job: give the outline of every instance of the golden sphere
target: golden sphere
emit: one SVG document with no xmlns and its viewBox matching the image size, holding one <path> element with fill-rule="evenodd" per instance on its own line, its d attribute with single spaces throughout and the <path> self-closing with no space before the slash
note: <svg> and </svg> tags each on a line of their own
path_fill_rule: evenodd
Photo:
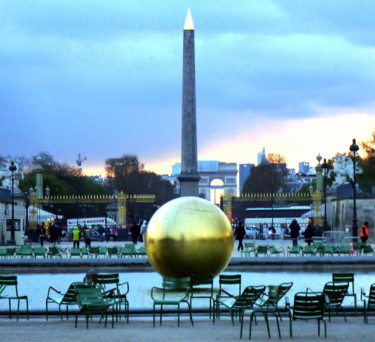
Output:
<svg viewBox="0 0 375 342">
<path fill-rule="evenodd" d="M 160 207 L 152 217 L 147 228 L 146 243 L 147 254 L 152 265 L 159 274 L 165 277 L 185 277 L 194 274 L 205 275 L 212 274 L 216 276 L 226 267 L 230 260 L 233 248 L 233 236 L 231 224 L 224 213 L 218 207 L 206 200 L 196 197 L 181 197 L 171 201 Z"/>
</svg>

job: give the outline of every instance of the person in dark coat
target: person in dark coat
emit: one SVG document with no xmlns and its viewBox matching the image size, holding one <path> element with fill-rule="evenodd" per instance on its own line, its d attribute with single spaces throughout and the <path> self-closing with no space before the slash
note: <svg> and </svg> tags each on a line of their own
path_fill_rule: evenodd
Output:
<svg viewBox="0 0 375 342">
<path fill-rule="evenodd" d="M 246 233 L 245 229 L 242 222 L 239 222 L 235 230 L 234 234 L 235 238 L 239 241 L 238 244 L 238 249 L 236 250 L 243 250 L 243 246 L 242 242 L 244 237 Z"/>
<path fill-rule="evenodd" d="M 140 232 L 140 224 L 135 221 L 134 220 L 132 227 L 131 226 L 132 241 L 134 244 L 138 244 L 137 243 Z"/>
<path fill-rule="evenodd" d="M 304 232 L 305 242 L 310 246 L 313 241 L 313 238 L 314 228 L 311 221 L 309 221 L 308 225 Z"/>
<path fill-rule="evenodd" d="M 298 241 L 299 233 L 301 229 L 296 219 L 293 219 L 290 225 L 289 224 L 290 233 L 290 237 L 291 237 L 293 242 L 293 246 L 298 246 Z"/>
</svg>

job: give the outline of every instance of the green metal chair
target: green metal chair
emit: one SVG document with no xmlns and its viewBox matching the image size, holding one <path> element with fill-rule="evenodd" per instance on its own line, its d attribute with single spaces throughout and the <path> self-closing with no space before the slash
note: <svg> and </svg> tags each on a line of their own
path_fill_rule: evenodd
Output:
<svg viewBox="0 0 375 342">
<path fill-rule="evenodd" d="M 43 256 L 41 257 L 46 258 L 47 254 L 47 250 L 46 248 L 41 246 L 42 247 L 35 247 L 33 248 L 34 258 L 37 258 L 39 256 Z"/>
<path fill-rule="evenodd" d="M 213 275 L 192 275 L 190 279 L 190 287 L 191 291 L 190 298 L 190 306 L 192 309 L 192 303 L 193 299 L 201 300 L 202 299 L 208 299 L 209 303 L 209 316 L 211 319 L 211 316 L 214 304 L 213 278 Z"/>
<path fill-rule="evenodd" d="M 331 321 L 331 314 L 338 311 L 339 309 L 343 311 L 345 322 L 347 321 L 344 306 L 343 308 L 342 303 L 348 291 L 349 283 L 339 282 L 341 283 L 333 282 L 329 282 L 324 285 L 323 292 L 325 296 L 325 309 L 328 313 L 329 317 L 329 321 Z"/>
<path fill-rule="evenodd" d="M 104 246 L 99 246 L 98 257 L 101 256 L 105 258 L 107 257 L 108 253 L 108 247 Z"/>
<path fill-rule="evenodd" d="M 88 257 L 93 257 L 97 258 L 99 254 L 99 246 L 92 246 L 88 248 Z"/>
<path fill-rule="evenodd" d="M 285 297 L 285 310 L 287 306 L 288 300 L 286 295 L 293 285 L 293 282 L 289 282 L 287 283 L 283 283 L 277 286 L 273 285 L 267 286 L 268 292 L 264 294 L 256 301 L 255 305 L 252 309 L 248 309 L 244 310 L 244 317 L 249 314 L 250 318 L 249 337 L 251 340 L 251 336 L 252 322 L 254 319 L 256 323 L 256 314 L 261 314 L 264 316 L 265 320 L 267 326 L 268 336 L 271 337 L 270 333 L 268 317 L 269 314 L 273 314 L 276 319 L 279 336 L 281 338 L 280 328 L 279 323 L 279 318 L 281 322 L 282 320 L 279 304 L 281 299 Z M 243 321 L 242 319 L 241 325 L 240 338 L 242 338 Z"/>
<path fill-rule="evenodd" d="M 111 246 L 113 247 L 108 247 L 108 256 L 110 259 L 113 255 L 114 256 L 118 257 L 119 252 L 117 246 Z"/>
<path fill-rule="evenodd" d="M 371 310 L 375 310 L 375 283 L 370 286 L 369 294 L 367 296 L 364 288 L 361 288 L 361 300 L 363 301 L 364 309 L 364 321 L 367 325 L 368 323 L 368 311 Z"/>
<path fill-rule="evenodd" d="M 293 329 L 292 325 L 293 321 L 298 320 L 308 321 L 309 320 L 317 320 L 318 324 L 318 336 L 320 336 L 320 322 L 322 321 L 324 324 L 324 336 L 327 337 L 326 323 L 324 319 L 324 307 L 325 301 L 323 293 L 309 292 L 305 292 L 300 292 L 295 294 L 294 299 L 294 304 L 293 309 L 290 310 L 289 315 L 289 325 L 290 337 L 293 337 Z"/>
<path fill-rule="evenodd" d="M 77 256 L 81 258 L 82 256 L 82 252 L 80 248 L 71 248 L 70 251 L 70 258 L 75 257 L 73 256 Z"/>
<path fill-rule="evenodd" d="M 355 293 L 354 282 L 354 273 L 352 272 L 334 272 L 336 273 L 332 273 L 332 282 L 337 283 L 349 283 L 349 287 L 347 293 L 346 292 L 346 297 L 353 297 L 354 301 L 355 315 L 357 315 L 357 294 Z"/>
<path fill-rule="evenodd" d="M 85 283 L 79 283 L 76 282 L 71 284 L 66 292 L 64 293 L 51 286 L 48 289 L 46 300 L 46 319 L 48 322 L 49 312 L 49 304 L 57 304 L 59 313 L 61 320 L 63 320 L 63 315 L 61 309 L 62 305 L 66 307 L 65 313 L 67 318 L 69 313 L 69 306 L 77 305 L 77 301 L 76 296 L 77 294 L 75 288 L 80 284 L 81 287 L 85 285 Z"/>
<path fill-rule="evenodd" d="M 355 254 L 351 254 L 351 249 L 350 245 L 341 245 L 339 246 L 338 246 L 334 253 L 334 254 L 338 254 L 339 256 L 344 255 L 348 256 L 353 255 Z"/>
<path fill-rule="evenodd" d="M 256 247 L 255 256 L 257 257 L 262 255 L 264 256 L 268 256 L 268 245 L 259 245 Z"/>
<path fill-rule="evenodd" d="M 126 244 L 124 247 L 120 247 L 119 250 L 119 257 L 131 257 L 135 256 L 136 252 L 135 245 L 133 244 Z"/>
<path fill-rule="evenodd" d="M 21 301 L 25 301 L 26 305 L 26 311 L 27 319 L 29 319 L 29 313 L 28 296 L 24 295 L 19 295 L 18 290 L 18 283 L 17 276 L 9 275 L 0 275 L 0 300 L 3 299 L 8 300 L 9 313 L 9 317 L 12 318 L 12 301 L 15 300 L 17 301 L 17 321 L 19 320 L 19 316 L 20 308 Z"/>
<path fill-rule="evenodd" d="M 334 254 L 335 250 L 335 246 L 333 245 L 326 245 L 324 244 L 319 252 L 321 256 L 323 256 L 327 255 L 332 256 Z"/>
<path fill-rule="evenodd" d="M 86 327 L 88 330 L 89 322 L 89 318 L 91 321 L 93 314 L 100 314 L 99 324 L 104 316 L 105 318 L 105 326 L 107 326 L 107 322 L 108 314 L 112 314 L 112 328 L 114 327 L 114 323 L 115 309 L 114 310 L 115 303 L 114 301 L 105 299 L 102 293 L 101 288 L 97 287 L 86 287 L 76 286 L 75 290 L 77 294 L 77 303 L 79 307 L 79 311 L 76 316 L 75 323 L 75 327 L 77 327 L 78 319 L 79 314 L 84 314 L 86 321 Z"/>
<path fill-rule="evenodd" d="M 283 248 L 281 247 L 277 248 L 273 245 L 269 245 L 268 248 L 268 256 L 270 256 L 274 255 L 279 256 L 281 253 L 284 257 L 285 256 L 285 252 Z"/>
<path fill-rule="evenodd" d="M 5 248 L 0 248 L 0 257 L 6 258 L 8 256 L 7 251 L 7 249 Z"/>
<path fill-rule="evenodd" d="M 371 245 L 364 245 L 362 249 L 362 254 L 365 255 L 375 255 L 375 252 Z"/>
<path fill-rule="evenodd" d="M 302 256 L 308 255 L 311 256 L 316 256 L 316 255 L 318 251 L 316 247 L 312 246 L 305 246 L 302 251 Z"/>
<path fill-rule="evenodd" d="M 86 247 L 82 247 L 80 248 L 81 254 L 82 259 L 85 255 L 87 258 L 90 256 L 89 249 Z"/>
<path fill-rule="evenodd" d="M 232 323 L 234 326 L 234 314 L 238 314 L 242 326 L 244 310 L 252 308 L 255 303 L 260 297 L 264 292 L 266 286 L 248 286 L 243 291 L 240 296 L 224 297 L 217 301 L 215 310 L 214 315 L 213 323 L 215 323 L 215 316 L 220 317 L 220 306 L 224 306 L 229 310 L 231 318 Z"/>
<path fill-rule="evenodd" d="M 140 247 L 140 248 L 136 250 L 135 255 L 135 257 L 145 257 L 147 256 L 147 252 L 145 247 L 141 246 L 143 247 Z"/>
<path fill-rule="evenodd" d="M 121 318 L 121 311 L 122 305 L 124 308 L 124 316 L 128 323 L 129 321 L 129 302 L 127 298 L 127 294 L 129 293 L 129 282 L 120 283 L 119 274 L 117 273 L 94 273 L 92 276 L 92 280 L 93 284 L 100 286 L 102 289 L 104 298 L 113 300 L 115 303 L 116 313 L 119 313 L 119 317 Z M 106 288 L 110 285 L 115 286 L 112 288 Z"/>
<path fill-rule="evenodd" d="M 153 287 L 151 290 L 151 297 L 153 301 L 153 325 L 155 328 L 155 323 L 156 307 L 160 305 L 160 326 L 162 323 L 163 307 L 168 306 L 173 306 L 177 307 L 178 326 L 180 326 L 180 307 L 183 302 L 188 306 L 188 308 L 191 324 L 194 325 L 192 315 L 190 303 L 190 277 L 179 278 L 175 278 L 163 277 L 163 287 Z"/>
<path fill-rule="evenodd" d="M 224 298 L 229 298 L 239 296 L 241 293 L 241 274 L 228 275 L 226 274 L 222 274 L 220 275 L 219 276 L 219 289 L 216 297 L 214 300 L 214 306 L 213 304 L 214 311 L 214 315 L 216 314 L 220 314 L 220 312 L 217 313 L 216 310 L 219 300 L 220 301 Z"/>
<path fill-rule="evenodd" d="M 300 246 L 293 246 L 290 248 L 289 246 L 287 249 L 287 255 L 289 256 L 294 255 L 301 256 L 301 250 L 302 250 Z"/>
<path fill-rule="evenodd" d="M 252 252 L 255 256 L 256 247 L 255 242 L 246 242 L 242 245 L 244 246 L 243 250 L 241 250 L 241 256 L 243 256 L 243 254 L 246 257 L 252 256 L 251 255 Z"/>
<path fill-rule="evenodd" d="M 48 248 L 47 257 L 52 258 L 63 258 L 65 255 L 66 257 L 67 249 L 68 248 L 63 248 L 55 246 L 51 246 Z"/>
<path fill-rule="evenodd" d="M 21 246 L 21 247 L 16 249 L 16 256 L 21 257 L 19 258 L 29 257 L 33 257 L 33 250 L 31 246 Z"/>
</svg>

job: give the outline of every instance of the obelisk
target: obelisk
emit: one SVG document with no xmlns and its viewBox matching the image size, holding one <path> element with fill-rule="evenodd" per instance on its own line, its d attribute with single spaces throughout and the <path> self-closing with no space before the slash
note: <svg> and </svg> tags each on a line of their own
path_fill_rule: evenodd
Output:
<svg viewBox="0 0 375 342">
<path fill-rule="evenodd" d="M 198 185 L 200 178 L 198 173 L 197 150 L 197 138 L 196 115 L 196 101 L 195 78 L 195 59 L 194 36 L 194 27 L 190 8 L 187 13 L 183 34 L 183 81 L 182 104 L 182 126 L 181 149 L 181 172 L 178 178 L 180 184 L 181 196 L 199 196 L 199 189 Z"/>
</svg>

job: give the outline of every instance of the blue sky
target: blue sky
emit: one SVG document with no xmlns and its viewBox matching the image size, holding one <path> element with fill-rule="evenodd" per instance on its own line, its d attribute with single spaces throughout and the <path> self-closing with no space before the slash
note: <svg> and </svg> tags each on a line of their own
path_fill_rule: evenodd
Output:
<svg viewBox="0 0 375 342">
<path fill-rule="evenodd" d="M 104 160 L 128 153 L 137 154 L 146 168 L 162 173 L 170 173 L 172 164 L 180 159 L 182 75 L 182 34 L 187 8 L 191 9 L 195 26 L 198 142 L 198 159 L 215 159 L 237 163 L 256 162 L 256 154 L 265 146 L 265 151 L 284 154 L 290 167 L 295 167 L 298 161 L 314 161 L 319 152 L 328 159 L 338 152 L 347 152 L 352 138 L 365 141 L 375 129 L 375 1 L 320 0 L 246 1 L 148 1 L 84 0 L 76 1 L 20 0 L 0 1 L 0 102 L 1 136 L 0 155 L 31 156 L 43 151 L 50 153 L 59 161 L 74 164 L 78 153 L 88 158 L 83 165 L 87 173 L 103 172 Z"/>
</svg>

